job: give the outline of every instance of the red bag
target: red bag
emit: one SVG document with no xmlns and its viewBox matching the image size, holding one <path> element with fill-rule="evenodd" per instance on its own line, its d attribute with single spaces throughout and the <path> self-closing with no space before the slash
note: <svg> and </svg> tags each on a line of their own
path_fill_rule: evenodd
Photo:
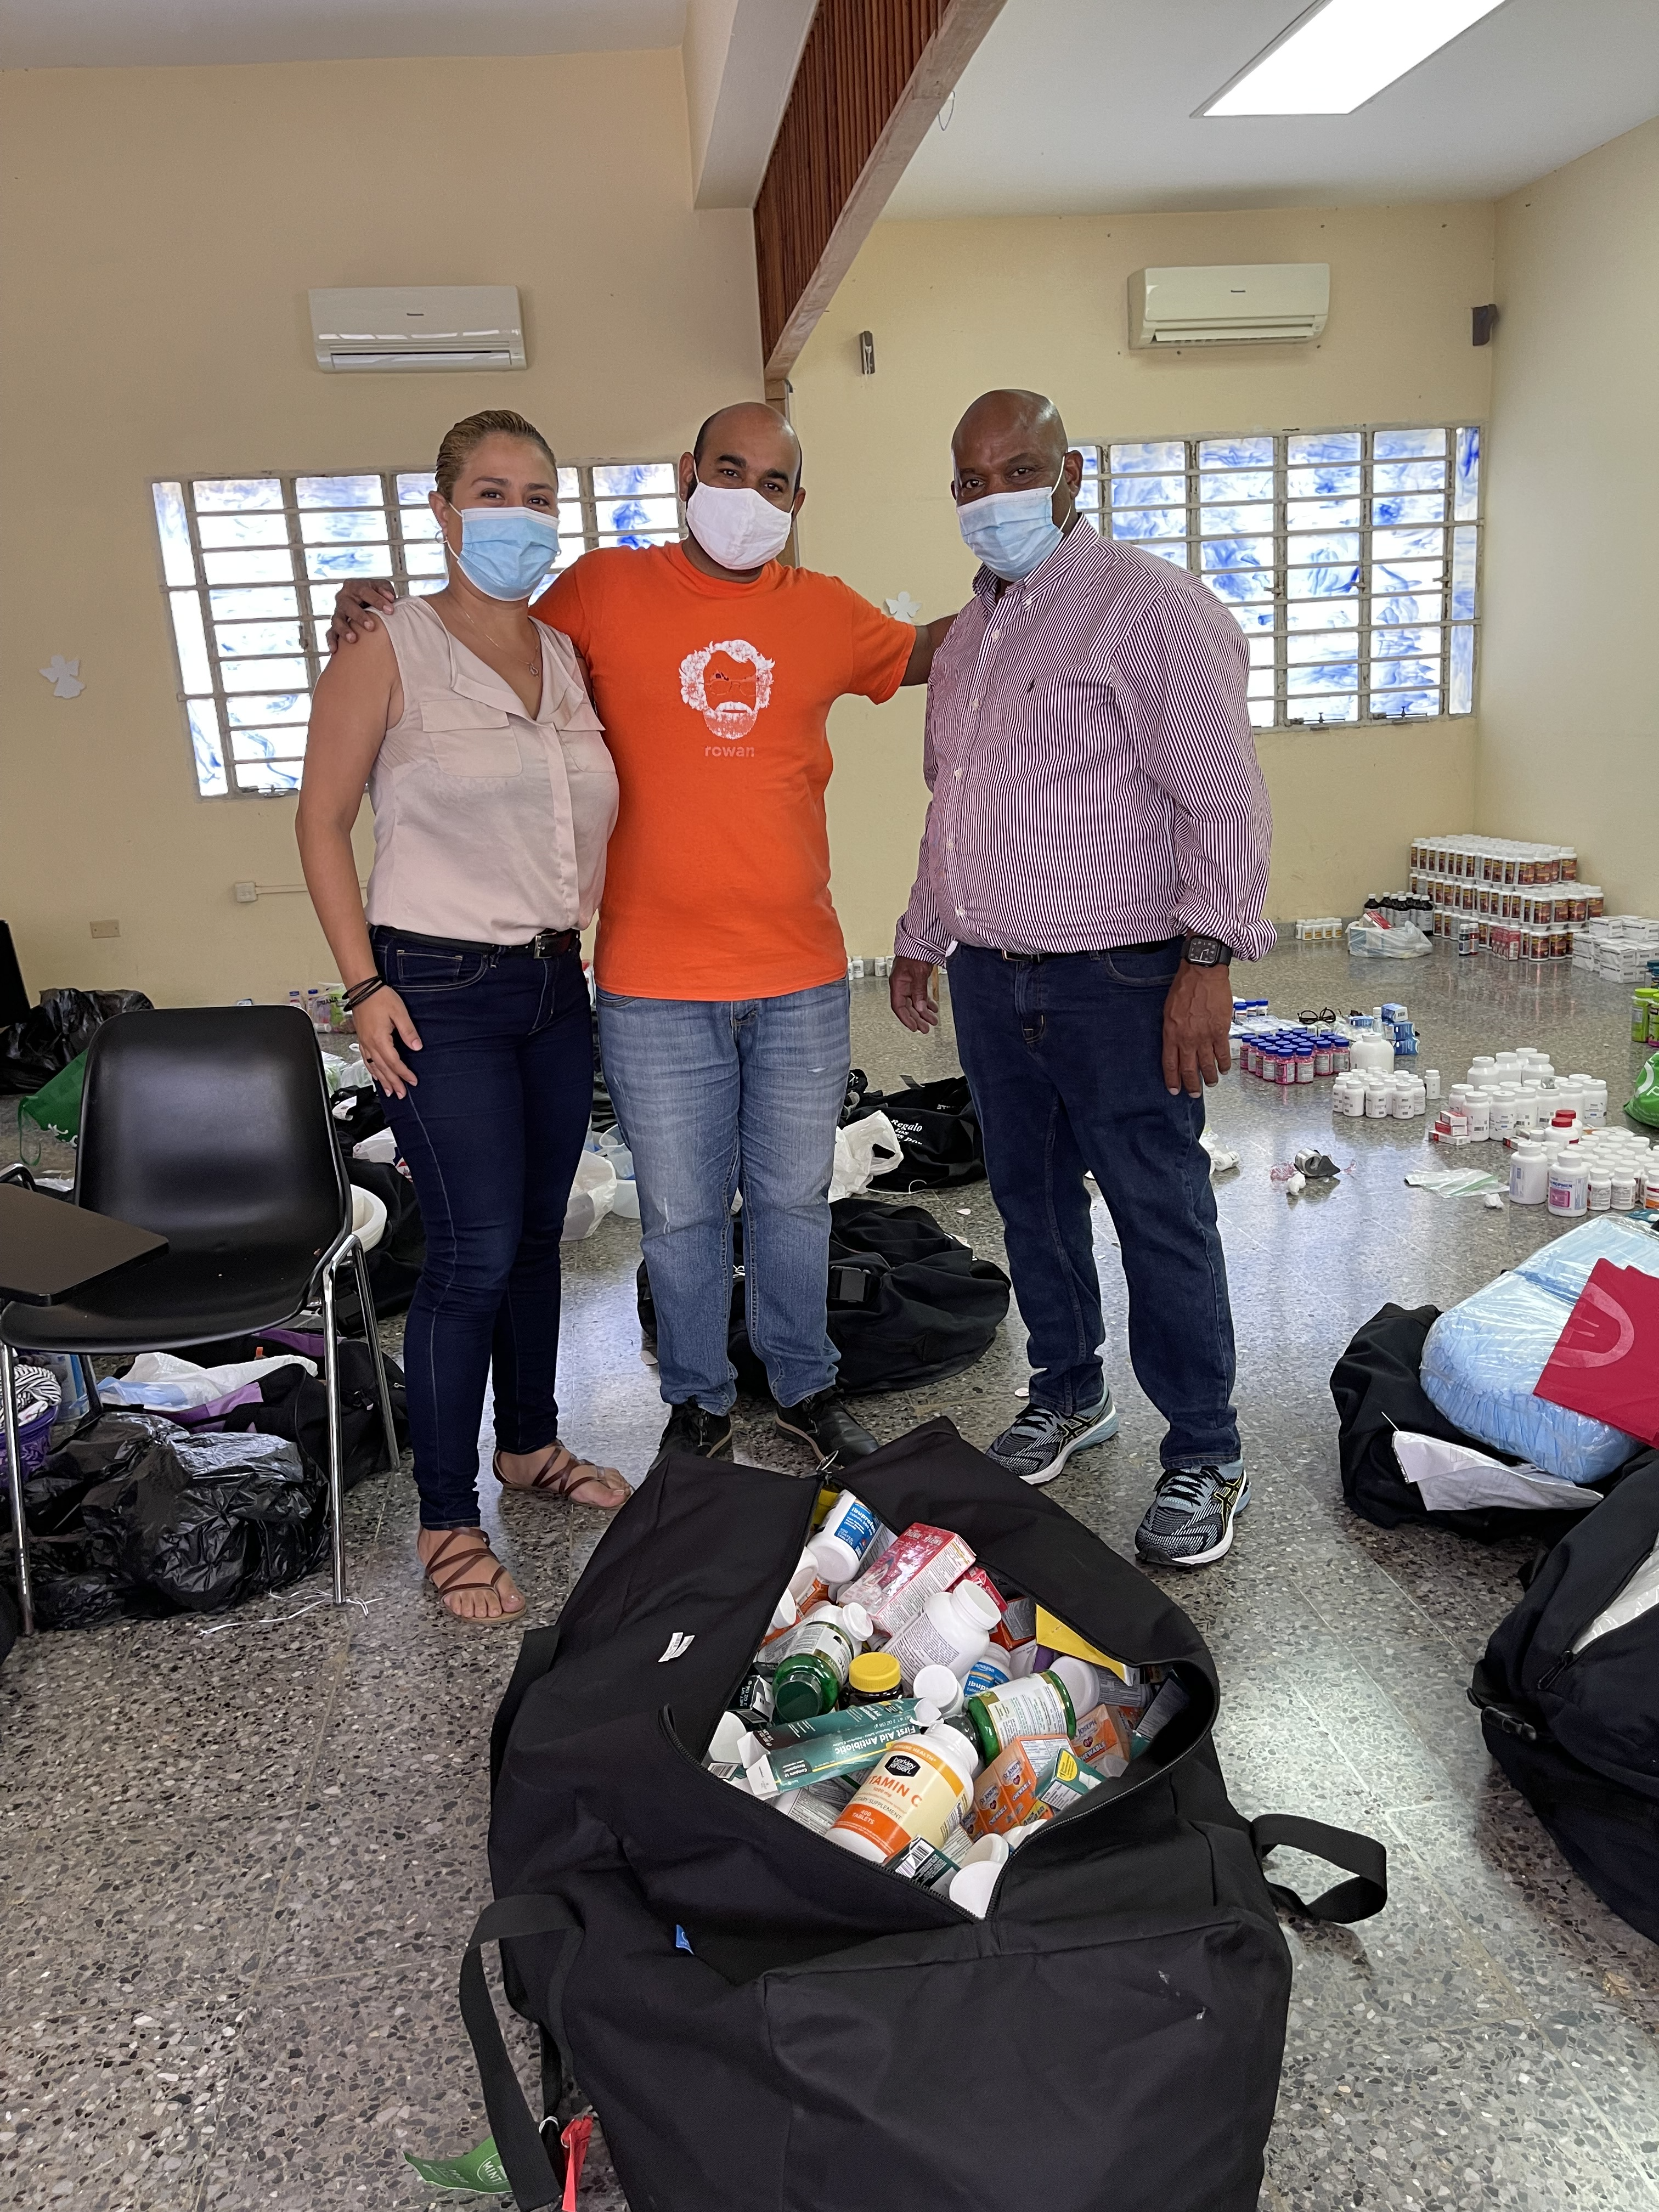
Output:
<svg viewBox="0 0 1659 2212">
<path fill-rule="evenodd" d="M 1621 1268 L 1603 1258 L 1597 1261 L 1533 1391 L 1535 1396 L 1605 1423 L 1642 1442 L 1659 1446 L 1659 1279 L 1635 1268 Z"/>
</svg>

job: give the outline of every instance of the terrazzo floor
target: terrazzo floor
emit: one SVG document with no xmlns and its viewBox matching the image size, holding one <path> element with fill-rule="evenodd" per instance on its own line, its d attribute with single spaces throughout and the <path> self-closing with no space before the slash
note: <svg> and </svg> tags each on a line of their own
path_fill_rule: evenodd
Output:
<svg viewBox="0 0 1659 2212">
<path fill-rule="evenodd" d="M 311 1609 L 320 1579 L 222 1620 L 120 1626 L 21 1644 L 1 1674 L 0 2204 L 82 2212 L 293 2212 L 434 2203 L 402 2154 L 456 2154 L 486 2132 L 453 1990 L 461 1945 L 486 1895 L 487 1729 L 518 1641 L 442 1620 L 414 1570 L 415 1492 L 406 1474 L 362 1484 L 347 1509 L 352 1607 Z M 1407 1190 L 1423 1124 L 1331 1122 L 1327 1085 L 1288 1097 L 1234 1073 L 1212 1097 L 1212 1125 L 1242 1164 L 1218 1184 L 1239 1334 L 1239 1393 L 1255 1499 L 1225 1563 L 1171 1584 L 1212 1644 L 1224 1686 L 1218 1746 L 1239 1808 L 1292 1810 L 1371 1831 L 1389 1846 L 1393 1896 L 1386 1913 L 1352 1929 L 1286 1929 L 1297 1966 L 1288 2049 L 1262 2203 L 1272 2212 L 1455 2207 L 1659 2209 L 1659 1951 L 1597 1904 L 1489 1761 L 1464 1686 L 1489 1631 L 1513 1603 L 1523 1540 L 1484 1548 L 1445 1534 L 1375 1529 L 1341 1504 L 1328 1374 L 1352 1330 L 1383 1301 L 1453 1303 L 1553 1231 L 1541 1216 Z M 1247 975 L 1285 1011 L 1405 997 L 1448 1082 L 1477 1050 L 1535 1042 L 1628 1095 L 1627 992 L 1565 968 L 1533 977 L 1446 955 L 1384 970 L 1336 951 L 1286 948 Z M 611 1219 L 569 1255 L 562 1386 L 571 1440 L 641 1474 L 664 1417 L 633 1323 L 637 1226 Z M 1097 1208 L 1120 1437 L 1073 1462 L 1051 1494 L 1125 1553 L 1154 1475 L 1158 1423 L 1129 1373 L 1110 1223 Z M 602 1530 L 599 1516 L 502 1497 L 486 1477 L 484 1517 L 541 1621 L 552 1619 Z M 884 1438 L 939 1412 L 983 1443 L 1011 1418 L 1026 1370 L 1017 1316 L 975 1370 L 937 1390 L 864 1402 Z M 925 1045 L 897 1029 L 874 981 L 855 987 L 855 1057 L 879 1083 L 954 1068 L 949 1030 Z M 1288 1202 L 1269 1170 L 1310 1141 L 1328 1146 L 1345 1172 L 1328 1194 Z M 984 1186 L 930 1200 L 945 1224 L 1000 1261 L 1000 1226 Z M 740 1455 L 807 1469 L 752 1408 L 738 1422 Z M 582 2200 L 588 2212 L 624 2212 L 598 2139 Z"/>
</svg>

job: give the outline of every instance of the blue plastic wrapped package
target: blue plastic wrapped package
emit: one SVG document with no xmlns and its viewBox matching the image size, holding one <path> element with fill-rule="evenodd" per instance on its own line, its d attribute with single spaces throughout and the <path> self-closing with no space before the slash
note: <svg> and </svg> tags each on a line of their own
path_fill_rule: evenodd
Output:
<svg viewBox="0 0 1659 2212">
<path fill-rule="evenodd" d="M 1621 1216 L 1583 1224 L 1487 1285 L 1434 1322 L 1425 1342 L 1421 1370 L 1422 1388 L 1438 1411 L 1466 1435 L 1574 1483 L 1599 1482 L 1638 1449 L 1639 1442 L 1606 1424 L 1534 1396 L 1534 1388 L 1595 1265 L 1601 1259 L 1659 1277 L 1659 1236 Z"/>
</svg>

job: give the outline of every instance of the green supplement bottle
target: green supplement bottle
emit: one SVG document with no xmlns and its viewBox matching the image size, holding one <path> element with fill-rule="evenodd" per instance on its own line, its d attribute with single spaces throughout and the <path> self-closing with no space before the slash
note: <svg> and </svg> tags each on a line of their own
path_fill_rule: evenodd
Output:
<svg viewBox="0 0 1659 2212">
<path fill-rule="evenodd" d="M 854 1660 L 871 1632 L 867 1613 L 855 1605 L 841 1609 L 824 1603 L 811 1608 L 780 1643 L 781 1656 L 773 1677 L 775 1722 L 782 1723 L 813 1718 L 833 1710 L 839 1701 Z"/>
<path fill-rule="evenodd" d="M 1012 1680 L 969 1698 L 963 1717 L 971 1724 L 981 1756 L 988 1763 L 1021 1736 L 1046 1735 L 1073 1737 L 1079 1716 L 1099 1701 L 1100 1687 L 1097 1671 L 1086 1662 L 1068 1656 L 1058 1658 L 1052 1668 L 1038 1674 Z"/>
</svg>

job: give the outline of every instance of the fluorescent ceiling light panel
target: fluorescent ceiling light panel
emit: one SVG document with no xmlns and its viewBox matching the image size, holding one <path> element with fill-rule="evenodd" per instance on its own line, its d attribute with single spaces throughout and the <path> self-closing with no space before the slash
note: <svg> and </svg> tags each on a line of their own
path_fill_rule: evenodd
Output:
<svg viewBox="0 0 1659 2212">
<path fill-rule="evenodd" d="M 1205 117 L 1350 113 L 1503 3 L 1503 0 L 1322 0 L 1199 112 Z"/>
</svg>

